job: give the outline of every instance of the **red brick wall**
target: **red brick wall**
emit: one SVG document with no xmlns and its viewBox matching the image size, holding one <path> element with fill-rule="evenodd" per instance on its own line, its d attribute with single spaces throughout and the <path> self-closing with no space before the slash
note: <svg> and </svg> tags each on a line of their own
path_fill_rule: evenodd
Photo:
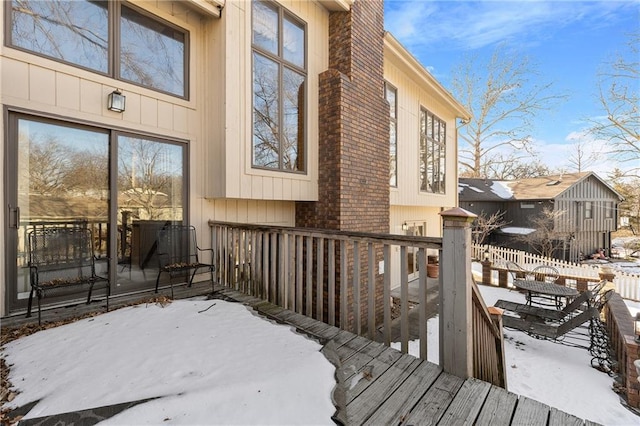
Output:
<svg viewBox="0 0 640 426">
<path fill-rule="evenodd" d="M 296 226 L 365 232 L 389 233 L 389 106 L 384 97 L 383 63 L 384 29 L 382 0 L 356 1 L 349 12 L 331 12 L 329 20 L 329 69 L 321 74 L 319 80 L 319 200 L 315 202 L 297 202 L 296 207 Z M 376 285 L 376 318 L 382 318 L 382 285 Z M 361 273 L 363 310 L 362 315 L 366 319 L 366 268 Z M 362 247 L 362 266 L 367 264 L 366 247 Z M 377 274 L 377 262 L 382 259 L 382 251 L 377 249 L 375 270 Z M 351 259 L 349 277 L 352 273 L 353 258 Z M 348 299 L 354 299 L 351 291 Z"/>
<path fill-rule="evenodd" d="M 383 87 L 383 2 L 379 0 L 354 2 L 351 12 L 332 12 L 330 18 L 329 69 L 320 75 L 319 140 L 319 202 L 299 202 L 296 207 L 296 226 L 387 233 L 389 228 L 389 107 L 384 98 Z"/>
</svg>

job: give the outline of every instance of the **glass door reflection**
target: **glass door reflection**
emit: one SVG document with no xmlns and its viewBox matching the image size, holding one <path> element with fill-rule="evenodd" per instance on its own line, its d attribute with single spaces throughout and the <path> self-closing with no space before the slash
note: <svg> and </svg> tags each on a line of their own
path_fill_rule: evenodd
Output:
<svg viewBox="0 0 640 426">
<path fill-rule="evenodd" d="M 17 180 L 9 188 L 9 205 L 16 206 L 15 222 L 8 228 L 8 256 L 16 259 L 15 270 L 9 271 L 9 277 L 15 278 L 15 287 L 9 290 L 11 309 L 22 307 L 30 292 L 27 243 L 29 232 L 35 228 L 56 227 L 80 227 L 92 229 L 97 273 L 104 276 L 108 275 L 109 195 L 109 133 L 80 126 L 65 125 L 49 120 L 16 115 L 10 117 L 11 138 L 17 138 L 16 150 L 10 154 L 16 160 L 14 174 L 10 181 Z M 56 303 L 58 298 L 51 298 L 45 302 Z M 81 293 L 71 297 L 84 298 Z"/>
<path fill-rule="evenodd" d="M 118 264 L 116 292 L 126 292 L 134 290 L 153 288 L 158 274 L 158 266 L 156 236 L 158 231 L 171 224 L 182 223 L 184 219 L 183 181 L 185 149 L 183 145 L 127 135 L 117 135 L 117 183 L 118 191 L 116 212 L 117 230 L 117 254 Z"/>
</svg>

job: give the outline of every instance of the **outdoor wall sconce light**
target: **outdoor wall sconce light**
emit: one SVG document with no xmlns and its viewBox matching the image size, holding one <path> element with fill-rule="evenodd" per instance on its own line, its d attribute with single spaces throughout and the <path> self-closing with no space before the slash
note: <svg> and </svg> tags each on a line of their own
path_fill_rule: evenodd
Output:
<svg viewBox="0 0 640 426">
<path fill-rule="evenodd" d="M 405 221 L 402 225 L 402 229 L 403 231 L 407 231 L 408 229 L 408 225 Z"/>
<path fill-rule="evenodd" d="M 636 335 L 635 342 L 640 344 L 640 312 L 638 312 L 636 313 L 635 322 L 635 333 Z"/>
<path fill-rule="evenodd" d="M 488 248 L 484 250 L 483 255 L 485 261 L 488 261 L 490 258 L 490 252 Z"/>
<path fill-rule="evenodd" d="M 108 95 L 108 109 L 115 112 L 125 112 L 125 104 L 126 98 L 120 91 L 116 89 Z"/>
</svg>

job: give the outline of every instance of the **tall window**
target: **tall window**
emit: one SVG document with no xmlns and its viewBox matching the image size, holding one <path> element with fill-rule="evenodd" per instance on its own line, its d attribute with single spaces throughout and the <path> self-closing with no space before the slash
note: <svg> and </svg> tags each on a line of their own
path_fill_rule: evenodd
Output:
<svg viewBox="0 0 640 426">
<path fill-rule="evenodd" d="M 11 25 L 8 41 L 10 46 L 35 53 L 53 59 L 74 65 L 153 89 L 186 98 L 188 93 L 187 74 L 187 47 L 188 33 L 184 30 L 119 2 L 76 0 L 51 0 L 47 1 L 11 0 Z M 111 27 L 116 40 L 109 37 Z"/>
<path fill-rule="evenodd" d="M 305 25 L 277 4 L 264 1 L 254 1 L 252 9 L 253 83 L 253 166 L 263 168 L 294 172 L 305 172 L 305 142 L 306 126 L 305 122 L 306 90 L 306 30 Z"/>
<path fill-rule="evenodd" d="M 421 109 L 420 122 L 420 190 L 425 192 L 445 194 L 445 171 L 446 149 L 446 125 L 444 121 L 425 109 Z"/>
<path fill-rule="evenodd" d="M 389 136 L 390 152 L 390 186 L 397 187 L 397 112 L 397 90 L 385 82 L 385 95 L 390 107 L 390 132 Z"/>
<path fill-rule="evenodd" d="M 607 202 L 605 202 L 605 218 L 612 218 L 613 216 L 613 202 L 609 201 Z"/>
<path fill-rule="evenodd" d="M 590 219 L 593 217 L 592 208 L 593 205 L 591 201 L 587 201 L 585 202 L 584 217 L 586 219 Z"/>
</svg>

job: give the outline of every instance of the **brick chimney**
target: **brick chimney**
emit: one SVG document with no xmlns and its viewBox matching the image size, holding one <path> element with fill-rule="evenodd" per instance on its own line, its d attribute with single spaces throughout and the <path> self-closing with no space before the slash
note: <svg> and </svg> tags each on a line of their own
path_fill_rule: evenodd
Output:
<svg viewBox="0 0 640 426">
<path fill-rule="evenodd" d="M 329 20 L 329 69 L 320 75 L 319 94 L 319 202 L 297 202 L 296 207 L 296 226 L 366 232 L 389 233 L 389 106 L 384 97 L 383 62 L 383 0 L 355 1 L 350 12 L 331 12 Z"/>
</svg>

